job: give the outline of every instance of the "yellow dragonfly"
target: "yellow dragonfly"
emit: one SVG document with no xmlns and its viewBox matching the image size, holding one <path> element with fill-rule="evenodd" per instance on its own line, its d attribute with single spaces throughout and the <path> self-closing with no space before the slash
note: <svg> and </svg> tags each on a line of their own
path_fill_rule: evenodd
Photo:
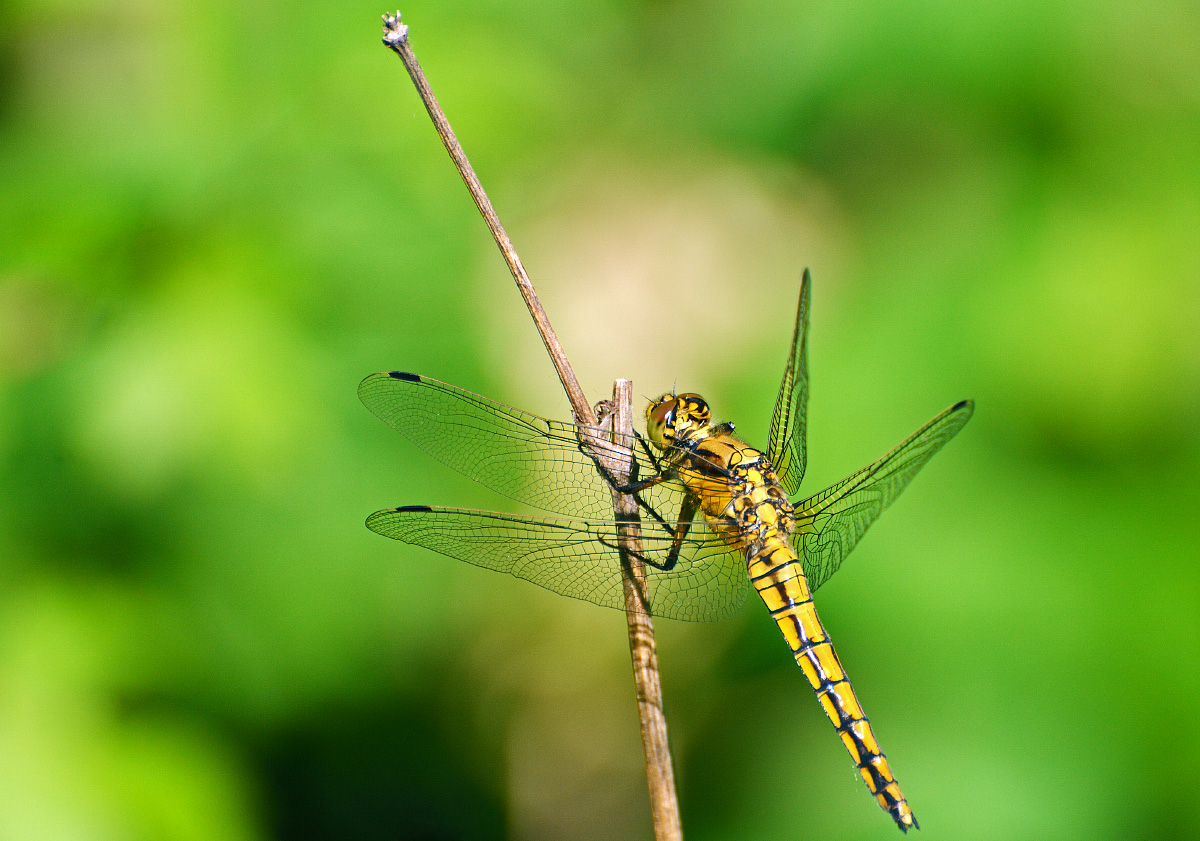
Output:
<svg viewBox="0 0 1200 841">
<path fill-rule="evenodd" d="M 918 827 L 815 609 L 812 594 L 833 575 L 868 528 L 930 458 L 963 427 L 973 412 L 973 402 L 964 400 L 943 411 L 881 458 L 815 495 L 792 504 L 806 467 L 807 347 L 811 280 L 804 272 L 791 347 L 765 453 L 733 437 L 733 424 L 712 422 L 707 403 L 696 394 L 664 394 L 646 407 L 647 435 L 607 443 L 573 423 L 548 420 L 430 378 L 403 372 L 381 372 L 363 379 L 358 394 L 369 410 L 438 460 L 499 493 L 560 516 L 523 516 L 465 509 L 407 506 L 377 511 L 367 519 L 367 527 L 380 534 L 486 568 L 512 574 L 560 594 L 623 610 L 625 606 L 618 525 L 613 516 L 613 487 L 637 496 L 642 527 L 640 556 L 647 574 L 641 602 L 653 616 L 693 621 L 727 618 L 741 606 L 751 586 L 764 602 L 873 796 L 903 831 Z M 629 481 L 621 485 L 604 465 L 621 456 L 632 461 Z"/>
</svg>

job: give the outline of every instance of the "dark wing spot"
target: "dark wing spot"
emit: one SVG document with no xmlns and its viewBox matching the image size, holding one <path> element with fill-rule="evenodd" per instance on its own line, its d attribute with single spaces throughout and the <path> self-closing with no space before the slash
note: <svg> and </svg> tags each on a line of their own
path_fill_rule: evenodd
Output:
<svg viewBox="0 0 1200 841">
<path fill-rule="evenodd" d="M 416 505 L 418 506 L 406 506 L 398 507 L 394 509 L 397 512 L 420 512 L 424 513 L 431 512 L 433 508 L 427 506 Z"/>
<path fill-rule="evenodd" d="M 388 373 L 390 377 L 396 379 L 413 382 L 420 382 L 421 378 L 418 374 L 404 372 L 393 371 Z"/>
</svg>

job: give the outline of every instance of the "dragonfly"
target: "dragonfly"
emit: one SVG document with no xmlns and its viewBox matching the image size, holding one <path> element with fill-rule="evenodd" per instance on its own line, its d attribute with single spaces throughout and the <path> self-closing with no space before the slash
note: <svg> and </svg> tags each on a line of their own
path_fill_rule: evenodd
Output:
<svg viewBox="0 0 1200 841">
<path fill-rule="evenodd" d="M 944 410 L 883 456 L 826 489 L 794 503 L 807 464 L 806 417 L 809 388 L 807 342 L 812 283 L 807 269 L 803 275 L 791 345 L 764 452 L 735 438 L 733 423 L 713 423 L 708 403 L 695 393 L 664 393 L 646 407 L 646 435 L 623 436 L 535 415 L 426 376 L 397 371 L 373 374 L 362 381 L 358 394 L 368 409 L 431 456 L 494 491 L 547 512 L 544 517 L 414 504 L 371 513 L 365 525 L 379 534 L 485 568 L 511 574 L 562 595 L 625 610 L 623 530 L 613 513 L 613 489 L 636 496 L 641 533 L 637 556 L 646 572 L 640 591 L 641 608 L 653 616 L 690 621 L 722 620 L 739 610 L 752 588 L 766 607 L 872 795 L 902 830 L 919 828 L 815 608 L 812 594 L 833 576 L 867 530 L 938 450 L 957 434 L 974 412 L 968 399 Z M 623 458 L 629 470 L 615 475 L 610 465 Z"/>
</svg>

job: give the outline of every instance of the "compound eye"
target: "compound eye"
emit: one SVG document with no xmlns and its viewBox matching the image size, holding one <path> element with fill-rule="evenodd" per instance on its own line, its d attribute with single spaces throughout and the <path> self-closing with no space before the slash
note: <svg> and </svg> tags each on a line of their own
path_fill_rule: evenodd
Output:
<svg viewBox="0 0 1200 841">
<path fill-rule="evenodd" d="M 647 412 L 647 431 L 652 443 L 660 447 L 665 446 L 668 442 L 668 437 L 674 437 L 667 432 L 674 425 L 677 402 L 674 398 L 666 398 L 656 402 L 650 406 Z"/>
<path fill-rule="evenodd" d="M 677 403 L 685 417 L 692 421 L 701 424 L 707 423 L 710 417 L 710 411 L 707 403 L 700 395 L 693 393 L 685 393 L 677 396 Z"/>
</svg>

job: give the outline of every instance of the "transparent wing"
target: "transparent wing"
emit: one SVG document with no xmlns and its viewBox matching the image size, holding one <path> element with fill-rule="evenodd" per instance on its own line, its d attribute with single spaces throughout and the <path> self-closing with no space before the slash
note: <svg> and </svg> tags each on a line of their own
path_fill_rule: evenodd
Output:
<svg viewBox="0 0 1200 841">
<path fill-rule="evenodd" d="M 494 512 L 415 506 L 378 511 L 367 519 L 367 527 L 380 534 L 492 570 L 508 573 L 560 594 L 612 608 L 625 609 L 616 524 L 611 519 L 525 518 Z M 678 559 L 669 571 L 654 568 L 666 562 L 672 539 L 661 530 L 643 524 L 642 545 L 647 565 L 647 604 L 653 616 L 692 621 L 709 621 L 728 617 L 743 604 L 747 590 L 747 577 L 741 553 L 731 550 L 701 522 L 695 522 L 682 544 Z"/>
<path fill-rule="evenodd" d="M 808 393 L 807 340 L 811 294 L 811 280 L 809 271 L 805 269 L 802 278 L 797 314 L 789 357 L 773 413 L 767 454 L 783 487 L 790 496 L 799 490 L 806 466 L 806 413 Z"/>
<path fill-rule="evenodd" d="M 576 424 L 546 419 L 437 380 L 409 373 L 387 372 L 367 376 L 358 387 L 359 397 L 370 411 L 439 461 L 498 493 L 551 512 L 587 518 L 612 517 L 613 502 L 609 484 L 598 472 L 594 460 L 581 449 Z M 656 511 L 675 513 L 680 507 L 684 491 L 678 482 L 669 480 L 637 494 Z M 634 453 L 637 476 L 644 479 L 656 474 L 655 465 L 636 440 L 627 442 Z"/>
<path fill-rule="evenodd" d="M 837 571 L 845 558 L 874 521 L 896 498 L 925 463 L 964 426 L 973 413 L 974 403 L 968 400 L 959 403 L 944 411 L 883 457 L 831 487 L 796 505 L 797 528 L 793 538 L 811 589 L 815 591 Z"/>
</svg>

